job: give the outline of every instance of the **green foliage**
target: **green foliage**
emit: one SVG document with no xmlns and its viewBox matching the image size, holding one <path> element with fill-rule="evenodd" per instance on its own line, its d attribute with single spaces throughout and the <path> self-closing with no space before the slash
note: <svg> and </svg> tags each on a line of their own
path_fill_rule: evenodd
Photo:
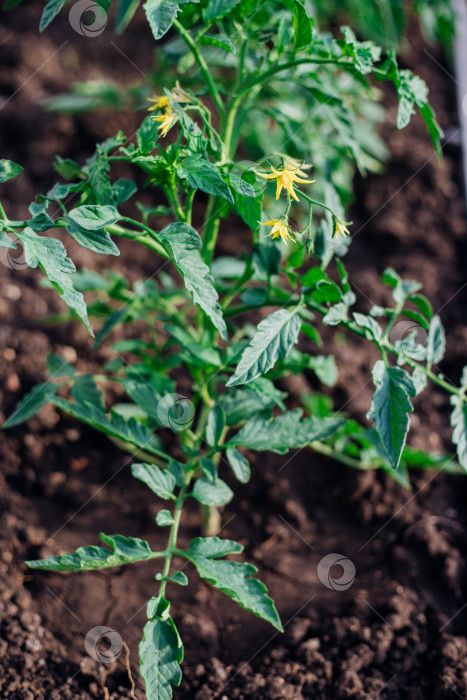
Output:
<svg viewBox="0 0 467 700">
<path fill-rule="evenodd" d="M 396 126 L 403 129 L 417 109 L 425 120 L 436 150 L 441 136 L 423 80 L 398 65 L 395 54 L 358 37 L 354 27 L 342 26 L 335 36 L 320 29 L 319 3 L 279 2 L 261 6 L 242 0 L 204 0 L 200 2 L 146 0 L 144 8 L 158 53 L 157 85 L 169 86 L 149 103 L 149 84 L 132 89 L 97 81 L 76 86 L 71 94 L 55 98 L 53 109 L 152 107 L 132 139 L 120 132 L 99 145 L 83 164 L 58 157 L 54 166 L 61 180 L 30 204 L 27 220 L 14 222 L 0 206 L 0 249 L 24 248 L 25 265 L 39 269 L 69 308 L 54 321 L 71 321 L 76 315 L 89 330 L 98 328 L 94 348 L 101 346 L 107 358 L 97 374 L 82 373 L 56 355 L 47 358 L 48 379 L 23 397 L 3 427 L 12 428 L 30 419 L 47 403 L 102 433 L 135 459 L 130 473 L 150 489 L 159 503 L 156 524 L 168 538 L 164 551 L 153 552 L 146 541 L 120 535 L 100 535 L 106 547 L 87 547 L 27 564 L 50 571 L 84 571 L 161 558 L 157 595 L 149 600 L 140 651 L 141 671 L 149 700 L 169 699 L 180 680 L 183 645 L 169 611 L 168 592 L 172 584 L 187 585 L 186 574 L 173 570 L 173 556 L 186 557 L 200 576 L 244 608 L 282 630 L 279 616 L 253 564 L 224 558 L 243 553 L 241 544 L 214 536 L 194 539 L 185 552 L 176 545 L 186 499 L 200 503 L 207 523 L 212 508 L 224 506 L 235 497 L 232 482 L 249 483 L 251 452 L 285 453 L 303 447 L 358 469 L 382 469 L 403 487 L 410 488 L 409 469 L 433 468 L 454 474 L 467 469 L 467 370 L 457 388 L 439 373 L 447 344 L 442 324 L 415 280 L 403 280 L 393 268 L 382 273 L 391 303 L 362 312 L 342 260 L 349 246 L 347 211 L 352 197 L 354 172 L 377 171 L 388 154 L 375 129 L 384 114 L 372 79 L 392 82 L 400 98 Z M 370 342 L 380 358 L 372 369 L 375 390 L 368 416 L 375 426 L 364 425 L 333 409 L 330 391 L 339 377 L 330 339 L 334 327 L 341 338 Z M 412 398 L 422 392 L 430 380 L 451 394 L 452 425 L 459 463 L 443 455 L 429 455 L 406 445 Z M 63 245 L 49 230 L 99 255 L 119 256 L 118 237 L 129 247 L 144 246 L 155 267 L 150 279 L 129 282 L 122 273 L 76 270 Z M 326 391 L 290 397 L 285 389 L 290 374 L 302 374 Z M 138 8 L 138 0 L 116 0 L 116 30 L 123 31 Z M 44 30 L 66 3 L 48 0 L 40 25 Z M 20 166 L 5 160 L 0 161 L 0 183 L 21 173 Z M 397 4 L 382 3 L 397 27 L 401 20 Z M 367 24 L 374 24 L 375 8 L 367 16 Z M 118 177 L 123 166 L 129 177 Z M 253 161 L 239 160 L 247 152 Z M 408 323 L 408 335 L 398 331 Z"/>
</svg>

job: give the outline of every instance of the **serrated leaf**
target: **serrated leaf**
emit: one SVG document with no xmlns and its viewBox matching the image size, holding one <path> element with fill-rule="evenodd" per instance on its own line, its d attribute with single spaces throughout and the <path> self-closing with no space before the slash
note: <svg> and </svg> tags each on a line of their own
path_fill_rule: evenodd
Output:
<svg viewBox="0 0 467 700">
<path fill-rule="evenodd" d="M 451 396 L 451 402 L 453 406 L 453 411 L 451 417 L 451 424 L 453 428 L 453 441 L 457 448 L 457 453 L 459 461 L 463 468 L 467 471 L 467 404 L 464 400 L 457 396 Z"/>
<path fill-rule="evenodd" d="M 74 288 L 71 274 L 75 271 L 75 267 L 71 260 L 67 257 L 65 248 L 61 242 L 55 239 L 43 236 L 39 236 L 27 226 L 18 236 L 23 246 L 26 264 L 32 268 L 40 267 L 52 285 L 56 289 L 63 300 L 70 308 L 74 310 L 89 332 L 93 335 L 87 314 L 86 306 L 82 294 Z"/>
<path fill-rule="evenodd" d="M 409 414 L 413 409 L 409 399 L 416 395 L 416 388 L 411 378 L 406 371 L 398 367 L 387 367 L 381 359 L 375 365 L 373 369 L 373 380 L 376 388 L 367 418 L 374 421 L 381 441 L 390 463 L 394 469 L 398 469 L 409 426 Z"/>
<path fill-rule="evenodd" d="M 225 455 L 229 463 L 236 478 L 242 483 L 248 483 L 251 477 L 251 472 L 248 460 L 244 455 L 234 448 L 227 448 Z"/>
<path fill-rule="evenodd" d="M 4 159 L 0 159 L 0 184 L 18 176 L 24 169 L 20 166 L 12 161 Z"/>
<path fill-rule="evenodd" d="M 71 392 L 72 396 L 77 402 L 82 404 L 89 403 L 104 411 L 105 409 L 103 394 L 98 388 L 93 376 L 88 374 L 77 376 L 72 387 Z"/>
<path fill-rule="evenodd" d="M 235 54 L 235 49 L 234 45 L 229 37 L 220 33 L 215 35 L 202 35 L 199 40 L 200 45 L 212 45 Z"/>
<path fill-rule="evenodd" d="M 140 463 L 132 465 L 131 470 L 134 477 L 147 485 L 156 495 L 165 500 L 174 499 L 174 491 L 176 484 L 174 476 L 170 473 L 152 464 Z"/>
<path fill-rule="evenodd" d="M 3 429 L 11 428 L 24 422 L 39 412 L 40 409 L 50 401 L 51 397 L 55 395 L 60 385 L 54 384 L 49 382 L 38 385 L 19 402 L 15 410 L 2 426 Z"/>
<path fill-rule="evenodd" d="M 227 425 L 233 426 L 247 420 L 257 413 L 270 410 L 284 397 L 284 392 L 277 391 L 274 397 L 259 393 L 254 390 L 253 386 L 249 385 L 235 388 L 227 391 L 219 397 L 219 403 L 223 408 L 225 412 Z"/>
<path fill-rule="evenodd" d="M 169 603 L 160 615 L 151 617 L 146 624 L 143 631 L 143 637 L 139 645 L 140 670 L 144 683 L 148 700 L 170 700 L 172 696 L 172 687 L 180 684 L 182 676 L 180 665 L 183 659 L 183 646 L 177 630 L 169 614 Z M 150 605 L 148 605 L 148 617 L 150 610 Z"/>
<path fill-rule="evenodd" d="M 294 29 L 295 49 L 297 51 L 305 47 L 309 47 L 312 41 L 313 20 L 309 18 L 304 6 L 298 0 L 294 0 L 293 7 L 293 15 L 292 20 Z"/>
<path fill-rule="evenodd" d="M 234 208 L 236 212 L 253 231 L 258 231 L 260 224 L 262 207 L 261 204 L 261 200 L 262 199 L 239 193 L 234 187 L 233 195 L 234 199 Z M 280 258 L 280 251 L 279 253 L 279 260 Z"/>
<path fill-rule="evenodd" d="M 81 421 L 106 434 L 132 444 L 152 454 L 160 455 L 161 451 L 157 440 L 146 426 L 131 417 L 127 420 L 117 413 L 112 412 L 110 418 L 101 410 L 96 407 L 89 404 L 82 405 L 68 401 L 60 397 L 53 396 L 50 401 L 55 406 Z"/>
<path fill-rule="evenodd" d="M 199 305 L 211 320 L 223 339 L 227 341 L 227 329 L 218 300 L 218 295 L 213 283 L 209 268 L 202 259 L 199 250 L 201 246 L 201 240 L 197 231 L 188 224 L 180 222 L 176 222 L 169 225 L 160 232 L 159 237 L 169 245 L 172 252 L 173 260 L 182 275 L 187 289 L 192 296 L 194 302 Z"/>
<path fill-rule="evenodd" d="M 268 316 L 260 322 L 257 328 L 257 332 L 243 352 L 239 363 L 234 374 L 227 383 L 227 387 L 250 382 L 265 373 L 272 368 L 278 358 L 285 358 L 297 341 L 301 325 L 301 318 L 296 314 L 292 314 L 285 309 L 279 309 Z"/>
<path fill-rule="evenodd" d="M 195 565 L 199 575 L 225 594 L 242 607 L 267 621 L 280 631 L 283 629 L 276 609 L 272 600 L 267 594 L 267 589 L 258 579 L 252 578 L 257 572 L 257 568 L 251 564 L 219 559 L 208 558 L 192 551 L 183 554 Z"/>
<path fill-rule="evenodd" d="M 226 444 L 227 447 L 242 446 L 255 451 L 269 451 L 284 454 L 290 449 L 302 447 L 311 443 L 331 436 L 344 425 L 344 421 L 336 418 L 317 418 L 313 416 L 302 419 L 302 409 L 295 409 L 269 420 L 262 416 L 255 416 L 246 423 L 237 434 L 232 437 Z"/>
<path fill-rule="evenodd" d="M 52 571 L 85 571 L 102 569 L 154 558 L 155 553 L 151 551 L 149 543 L 138 538 L 129 538 L 118 534 L 114 535 L 106 535 L 102 533 L 98 537 L 112 549 L 97 546 L 79 547 L 74 554 L 68 553 L 49 557 L 42 560 L 32 560 L 24 562 L 31 568 Z"/>
<path fill-rule="evenodd" d="M 101 255 L 120 255 L 120 251 L 110 237 L 109 233 L 104 229 L 94 230 L 92 231 L 84 229 L 71 220 L 66 227 L 67 232 L 83 247 Z"/>
<path fill-rule="evenodd" d="M 446 346 L 446 340 L 443 326 L 439 317 L 436 315 L 431 318 L 428 331 L 427 346 L 427 360 L 432 364 L 438 364 L 444 357 Z"/>
<path fill-rule="evenodd" d="M 315 373 L 320 381 L 325 385 L 330 387 L 335 386 L 338 378 L 338 372 L 334 357 L 333 355 L 325 356 L 318 355 L 320 356 L 311 356 L 309 359 L 309 366 Z"/>
<path fill-rule="evenodd" d="M 347 26 L 339 27 L 344 36 L 345 43 L 341 41 L 338 42 L 343 49 L 344 54 L 352 56 L 355 62 L 356 67 L 360 73 L 367 74 L 371 72 L 374 63 L 379 60 L 381 53 L 381 48 L 376 46 L 370 42 L 359 42 L 351 28 Z"/>
<path fill-rule="evenodd" d="M 240 0 L 209 0 L 208 4 L 204 13 L 204 17 L 207 22 L 211 22 L 220 20 L 225 16 L 239 4 Z"/>
<path fill-rule="evenodd" d="M 199 189 L 211 195 L 222 197 L 232 204 L 234 204 L 234 200 L 231 192 L 227 184 L 223 179 L 218 169 L 215 165 L 197 155 L 187 157 L 183 160 L 178 169 L 179 177 L 186 178 L 190 186 L 194 189 Z"/>
<path fill-rule="evenodd" d="M 429 321 L 433 315 L 433 310 L 431 304 L 427 298 L 422 295 L 414 294 L 416 295 L 411 295 L 410 300 L 420 311 Z"/>
<path fill-rule="evenodd" d="M 99 231 L 107 226 L 112 224 L 119 220 L 120 216 L 117 209 L 111 205 L 82 205 L 71 210 L 68 214 L 68 219 L 73 222 L 86 231 Z"/>
<path fill-rule="evenodd" d="M 61 10 L 68 1 L 69 0 L 46 0 L 46 4 L 40 21 L 40 32 L 43 32 L 57 15 L 59 14 Z"/>
<path fill-rule="evenodd" d="M 230 502 L 233 497 L 233 492 L 224 481 L 218 478 L 214 482 L 211 478 L 203 476 L 197 479 L 192 491 L 192 495 L 196 500 L 204 505 L 213 506 L 221 506 Z"/>
<path fill-rule="evenodd" d="M 226 423 L 226 417 L 223 409 L 221 405 L 217 404 L 210 411 L 206 427 L 206 441 L 210 447 L 214 447 L 218 444 L 224 430 Z"/>
<path fill-rule="evenodd" d="M 46 355 L 47 368 L 50 378 L 53 378 L 65 376 L 75 376 L 75 371 L 74 367 L 65 360 L 59 355 Z"/>
<path fill-rule="evenodd" d="M 210 537 L 198 537 L 193 539 L 190 543 L 187 552 L 191 556 L 200 556 L 211 559 L 225 556 L 231 554 L 241 553 L 244 550 L 242 545 L 232 540 L 220 538 L 216 536 Z"/>
<path fill-rule="evenodd" d="M 179 3 L 171 0 L 147 0 L 143 6 L 152 32 L 155 39 L 158 40 L 166 34 L 172 25 L 176 17 L 179 10 Z"/>
<path fill-rule="evenodd" d="M 365 335 L 368 340 L 380 340 L 382 334 L 382 330 L 380 326 L 372 317 L 359 313 L 353 313 L 353 317 L 357 325 L 364 329 Z"/>
</svg>

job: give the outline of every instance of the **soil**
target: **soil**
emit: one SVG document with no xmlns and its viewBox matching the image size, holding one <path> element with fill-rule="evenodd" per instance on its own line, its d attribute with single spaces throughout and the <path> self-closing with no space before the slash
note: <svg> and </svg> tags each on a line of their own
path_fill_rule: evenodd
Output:
<svg viewBox="0 0 467 700">
<path fill-rule="evenodd" d="M 282 636 L 191 575 L 189 587 L 171 589 L 172 612 L 186 647 L 183 682 L 174 695 L 181 700 L 234 699 L 441 699 L 466 697 L 467 667 L 466 619 L 467 481 L 463 476 L 445 476 L 432 471 L 411 474 L 412 491 L 405 490 L 381 473 L 357 473 L 303 451 L 284 457 L 254 455 L 252 483 L 237 490 L 235 500 L 223 509 L 221 535 L 245 543 L 245 557 L 256 565 L 277 604 L 286 631 Z M 166 544 L 153 523 L 161 504 L 128 474 L 129 460 L 102 436 L 48 407 L 25 425 L 1 434 L 0 697 L 20 700 L 47 699 L 129 698 L 131 686 L 123 654 L 110 665 L 94 661 L 83 648 L 87 632 L 100 624 L 114 629 L 127 645 L 138 699 L 144 697 L 137 670 L 137 645 L 144 619 L 144 604 L 154 589 L 152 567 L 144 565 L 101 573 L 50 575 L 28 572 L 22 561 L 95 543 L 99 531 L 142 537 L 158 548 Z M 382 130 L 394 157 L 384 175 L 357 182 L 357 202 L 352 213 L 354 239 L 346 261 L 364 309 L 387 298 L 378 276 L 388 264 L 404 275 L 419 278 L 447 328 L 449 341 L 443 373 L 457 382 L 463 364 L 466 335 L 465 312 L 466 226 L 461 191 L 453 82 L 438 51 L 424 45 L 413 29 L 406 46 L 405 61 L 430 82 L 433 103 L 447 134 L 443 169 L 438 169 L 425 129 L 418 118 L 403 132 L 394 131 L 395 99 L 387 93 L 391 121 Z M 108 113 L 76 117 L 47 114 L 40 106 L 44 97 L 63 91 L 73 80 L 105 76 L 128 84 L 152 68 L 153 58 L 141 16 L 121 38 L 107 30 L 97 39 L 82 38 L 69 27 L 66 11 L 41 38 L 36 32 L 42 3 L 30 3 L 4 15 L 0 27 L 0 118 L 3 157 L 22 163 L 26 174 L 2 187 L 2 201 L 12 219 L 22 217 L 32 196 L 55 182 L 51 166 L 54 153 L 82 160 L 91 154 L 94 143 L 122 128 L 130 135 L 137 128 L 139 116 Z M 9 414 L 19 398 L 45 377 L 44 354 L 61 353 L 81 370 L 94 366 L 88 336 L 77 324 L 48 327 L 37 322 L 63 308 L 54 294 L 37 288 L 38 274 L 0 265 L 0 357 L 0 419 Z M 327 332 L 326 345 L 334 343 L 340 370 L 335 405 L 362 419 L 370 403 L 372 352 L 363 344 Z M 442 394 L 431 388 L 417 401 L 410 442 L 433 450 L 450 449 L 447 402 Z M 335 551 L 352 561 L 356 570 L 355 580 L 345 591 L 325 587 L 316 574 L 321 558 Z M 133 278 L 154 272 L 147 254 L 124 245 L 116 267 Z M 101 269 L 107 263 L 72 245 L 67 245 L 76 264 Z M 188 511 L 181 533 L 182 546 L 199 533 L 196 510 Z M 336 564 L 334 581 L 342 572 Z"/>
</svg>

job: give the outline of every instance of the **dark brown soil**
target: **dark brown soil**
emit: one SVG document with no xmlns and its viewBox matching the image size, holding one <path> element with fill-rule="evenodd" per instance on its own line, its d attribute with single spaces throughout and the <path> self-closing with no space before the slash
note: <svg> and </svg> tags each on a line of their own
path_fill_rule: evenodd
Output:
<svg viewBox="0 0 467 700">
<path fill-rule="evenodd" d="M 237 489 L 234 501 L 223 509 L 223 535 L 245 543 L 247 559 L 256 564 L 278 606 L 286 630 L 283 637 L 192 576 L 188 588 L 170 590 L 174 618 L 187 647 L 183 682 L 175 697 L 185 700 L 219 698 L 280 699 L 465 698 L 467 677 L 466 603 L 467 479 L 428 472 L 413 474 L 411 493 L 380 474 L 355 472 L 302 451 L 286 457 L 256 456 L 251 485 Z M 155 588 L 150 564 L 103 573 L 43 575 L 26 571 L 22 560 L 97 542 L 98 531 L 143 537 L 159 548 L 166 545 L 153 520 L 160 504 L 129 475 L 127 458 L 97 433 L 47 408 L 25 426 L 1 434 L 0 697 L 20 700 L 85 699 L 101 697 L 130 698 L 130 684 L 123 654 L 113 665 L 94 662 L 84 649 L 85 634 L 99 624 L 113 628 L 128 645 L 137 698 L 144 697 L 137 673 L 137 644 L 144 621 L 144 604 Z M 418 119 L 403 133 L 386 124 L 383 131 L 394 157 L 385 175 L 358 183 L 358 198 L 353 213 L 355 238 L 347 262 L 363 304 L 380 303 L 385 293 L 377 278 L 388 264 L 421 282 L 447 327 L 449 340 L 443 371 L 456 382 L 465 359 L 465 220 L 458 179 L 459 155 L 454 138 L 445 149 L 444 169 L 438 169 L 425 131 Z M 40 2 L 4 15 L 0 29 L 1 156 L 22 163 L 28 173 L 2 187 L 2 201 L 12 218 L 20 218 L 33 194 L 53 184 L 52 159 L 54 153 L 85 159 L 96 142 L 122 128 L 130 135 L 139 123 L 135 115 L 55 116 L 42 112 L 42 98 L 62 90 L 73 80 L 104 75 L 130 82 L 152 67 L 152 52 L 141 20 L 117 40 L 109 29 L 97 39 L 81 38 L 69 28 L 66 12 L 42 38 L 37 35 Z M 1 361 L 0 419 L 11 411 L 17 400 L 45 375 L 44 354 L 59 351 L 81 369 L 93 366 L 89 338 L 76 324 L 43 329 L 37 321 L 62 308 L 55 295 L 37 288 L 37 274 L 0 265 Z M 369 407 L 372 354 L 361 342 L 335 342 L 340 374 L 335 403 L 361 418 Z M 417 403 L 411 442 L 433 450 L 450 449 L 447 404 L 442 394 L 430 389 Z M 436 109 L 449 137 L 455 133 L 453 81 L 438 67 L 415 36 L 405 59 L 429 80 Z M 335 551 L 355 564 L 356 580 L 345 592 L 326 588 L 316 576 L 319 560 Z M 132 277 L 154 271 L 147 254 L 124 245 L 117 266 Z M 80 264 L 102 269 L 106 262 L 70 245 L 71 256 Z M 182 527 L 182 545 L 198 533 L 197 512 L 189 511 Z M 66 41 L 66 45 L 42 68 L 36 69 Z"/>
</svg>

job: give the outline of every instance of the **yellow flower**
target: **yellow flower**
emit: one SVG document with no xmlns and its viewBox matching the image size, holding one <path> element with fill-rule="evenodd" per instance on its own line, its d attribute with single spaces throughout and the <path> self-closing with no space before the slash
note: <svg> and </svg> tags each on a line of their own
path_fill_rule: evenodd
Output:
<svg viewBox="0 0 467 700">
<path fill-rule="evenodd" d="M 295 170 L 296 175 L 300 177 L 307 177 L 305 170 L 309 170 L 312 166 L 311 164 L 308 165 L 288 156 L 285 160 L 285 167 L 290 170 Z"/>
<path fill-rule="evenodd" d="M 262 225 L 267 226 L 272 226 L 272 229 L 270 233 L 266 235 L 266 237 L 270 236 L 274 239 L 280 237 L 285 244 L 288 245 L 287 240 L 289 238 L 293 241 L 295 241 L 288 227 L 283 220 L 271 220 L 264 223 L 258 222 Z"/>
<path fill-rule="evenodd" d="M 271 167 L 271 173 L 262 174 L 258 172 L 257 174 L 265 179 L 271 180 L 276 179 L 277 186 L 276 191 L 276 200 L 278 199 L 284 187 L 292 197 L 297 201 L 299 201 L 294 189 L 294 183 L 311 183 L 315 180 L 308 180 L 298 175 L 305 175 L 304 171 L 300 171 L 300 168 L 290 169 L 283 167 L 280 171 L 273 167 Z"/>
<path fill-rule="evenodd" d="M 176 102 L 181 103 L 188 103 L 193 102 L 189 95 L 186 91 L 182 89 L 178 81 L 171 91 L 172 95 L 172 99 Z M 149 101 L 155 103 L 147 111 L 154 111 L 158 109 L 168 108 L 170 104 L 169 98 L 165 95 L 158 97 L 150 98 Z"/>
<path fill-rule="evenodd" d="M 178 115 L 175 113 L 170 105 L 168 105 L 165 110 L 164 114 L 153 118 L 154 121 L 162 122 L 158 128 L 161 133 L 161 136 L 165 136 L 168 132 L 175 124 L 178 120 Z"/>
<path fill-rule="evenodd" d="M 335 231 L 334 236 L 341 235 L 345 236 L 350 235 L 348 229 L 343 223 L 338 221 L 336 224 L 336 228 Z"/>
</svg>

